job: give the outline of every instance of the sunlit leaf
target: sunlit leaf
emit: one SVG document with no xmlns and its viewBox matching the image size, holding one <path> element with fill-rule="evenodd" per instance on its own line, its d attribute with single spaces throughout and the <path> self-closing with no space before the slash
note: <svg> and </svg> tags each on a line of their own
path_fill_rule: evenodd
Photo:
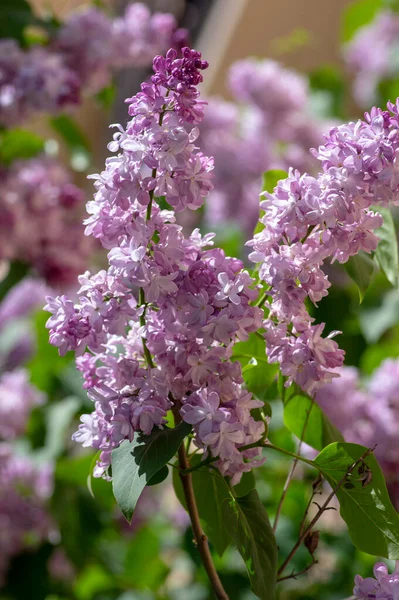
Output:
<svg viewBox="0 0 399 600">
<path fill-rule="evenodd" d="M 151 480 L 154 475 L 174 456 L 183 440 L 191 430 L 191 426 L 183 422 L 172 430 L 166 427 L 162 430 L 156 428 L 149 436 L 141 433 L 136 433 L 132 442 L 125 440 L 119 447 L 112 451 L 112 481 L 114 496 L 122 512 L 128 521 L 130 521 L 137 502 L 144 488 Z"/>
<path fill-rule="evenodd" d="M 363 461 L 370 473 L 360 464 L 354 469 L 352 474 L 338 490 L 337 495 L 340 505 L 340 513 L 347 525 L 352 540 L 356 547 L 369 554 L 392 559 L 399 559 L 399 515 L 393 507 L 389 498 L 383 474 L 374 456 L 370 455 Z M 350 466 L 358 460 L 367 449 L 361 445 L 337 442 L 325 447 L 313 462 L 333 488 L 341 481 Z"/>
</svg>

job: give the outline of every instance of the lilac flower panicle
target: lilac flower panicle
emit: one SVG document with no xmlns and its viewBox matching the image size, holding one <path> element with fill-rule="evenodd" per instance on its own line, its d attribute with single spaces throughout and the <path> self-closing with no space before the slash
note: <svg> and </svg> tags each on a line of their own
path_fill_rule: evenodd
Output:
<svg viewBox="0 0 399 600">
<path fill-rule="evenodd" d="M 93 249 L 93 243 L 85 237 L 80 221 L 80 214 L 84 196 L 83 191 L 70 182 L 70 175 L 59 162 L 44 156 L 39 156 L 30 160 L 16 161 L 8 168 L 0 169 L 0 179 L 2 183 L 0 194 L 0 260 L 17 261 L 30 265 L 51 285 L 60 286 L 70 285 L 85 265 Z"/>
<path fill-rule="evenodd" d="M 374 572 L 374 578 L 367 578 L 363 579 L 359 574 L 355 578 L 355 586 L 353 592 L 356 600 L 367 600 L 371 599 L 380 600 L 399 600 L 399 573 L 395 571 L 393 574 L 389 574 L 387 566 L 383 563 L 376 563 L 373 570 Z"/>
<path fill-rule="evenodd" d="M 94 474 L 107 477 L 112 450 L 139 431 L 147 435 L 154 429 L 164 427 L 168 410 L 180 410 L 181 417 L 193 427 L 195 443 L 204 453 L 216 457 L 219 469 L 236 483 L 244 472 L 261 463 L 259 448 L 240 451 L 241 447 L 258 441 L 265 433 L 264 422 L 254 420 L 251 410 L 262 405 L 245 390 L 239 362 L 231 362 L 231 349 L 235 341 L 244 340 L 262 325 L 262 311 L 253 305 L 258 295 L 254 283 L 238 259 L 227 257 L 221 249 L 213 247 L 213 233 L 202 237 L 198 229 L 186 238 L 174 215 L 185 209 L 197 210 L 212 187 L 213 160 L 198 150 L 196 142 L 204 108 L 197 89 L 207 64 L 198 52 L 185 47 L 180 55 L 173 49 L 154 59 L 154 75 L 128 103 L 130 119 L 125 130 L 119 126 L 108 149 L 117 154 L 107 159 L 105 171 L 95 177 L 96 195 L 87 205 L 86 233 L 99 239 L 108 252 L 108 269 L 93 275 L 87 272 L 80 277 L 79 303 L 75 303 L 66 297 L 48 298 L 50 340 L 62 354 L 74 349 L 89 397 L 95 403 L 92 415 L 83 415 L 79 428 L 73 437 L 77 442 L 102 450 Z M 161 208 L 156 200 L 162 195 L 166 208 Z"/>
<path fill-rule="evenodd" d="M 266 306 L 269 310 L 268 318 L 264 324 L 268 358 L 272 362 L 278 362 L 283 375 L 287 377 L 287 386 L 294 380 L 310 395 L 337 376 L 336 369 L 342 365 L 344 354 L 333 339 L 337 331 L 323 337 L 324 324 L 315 325 L 307 310 L 305 302 L 308 298 L 316 305 L 328 292 L 330 282 L 321 268 L 326 261 L 345 263 L 352 256 L 361 251 L 369 253 L 377 248 L 378 238 L 375 232 L 382 224 L 382 216 L 370 210 L 371 205 L 398 204 L 399 180 L 397 176 L 396 157 L 399 147 L 398 101 L 395 105 L 389 102 L 387 111 L 375 108 L 365 115 L 365 120 L 332 128 L 323 145 L 312 152 L 322 165 L 322 171 L 316 178 L 291 169 L 287 178 L 278 183 L 273 193 L 264 193 L 265 199 L 261 202 L 263 230 L 247 243 L 253 250 L 249 258 L 259 265 L 259 276 L 268 285 Z"/>
<path fill-rule="evenodd" d="M 397 77 L 398 71 L 399 29 L 399 17 L 397 12 L 386 9 L 379 12 L 372 22 L 360 28 L 355 34 L 344 50 L 344 58 L 348 68 L 354 76 L 353 89 L 353 94 L 356 101 L 360 106 L 369 106 L 377 100 L 379 83 Z"/>
<path fill-rule="evenodd" d="M 48 46 L 33 47 L 24 52 L 14 40 L 0 40 L 0 124 L 5 127 L 15 126 L 36 112 L 56 113 L 81 103 L 83 92 L 94 94 L 109 84 L 113 72 L 123 67 L 142 67 L 150 65 L 153 55 L 167 48 L 173 40 L 177 42 L 186 36 L 185 30 L 178 30 L 176 21 L 172 15 L 160 13 L 152 14 L 142 2 L 128 5 L 122 17 L 111 19 L 100 10 L 92 7 L 74 12 L 62 25 Z"/>
</svg>

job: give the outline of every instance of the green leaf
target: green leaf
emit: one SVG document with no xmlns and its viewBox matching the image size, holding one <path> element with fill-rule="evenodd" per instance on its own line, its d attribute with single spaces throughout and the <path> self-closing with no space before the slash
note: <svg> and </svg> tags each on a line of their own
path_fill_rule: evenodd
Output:
<svg viewBox="0 0 399 600">
<path fill-rule="evenodd" d="M 116 95 L 116 87 L 112 82 L 109 86 L 105 87 L 96 94 L 96 98 L 99 103 L 103 108 L 107 110 L 111 108 L 114 102 Z"/>
<path fill-rule="evenodd" d="M 278 182 L 279 181 L 286 178 L 288 174 L 286 171 L 279 169 L 273 169 L 267 171 L 263 173 L 262 190 L 267 192 L 272 193 Z"/>
<path fill-rule="evenodd" d="M 231 542 L 231 538 L 223 520 L 222 509 L 222 504 L 229 501 L 229 489 L 222 477 L 215 471 L 205 467 L 193 471 L 191 474 L 193 487 L 200 518 L 204 523 L 204 530 L 219 555 L 222 556 L 224 552 Z M 177 469 L 173 469 L 173 483 L 176 495 L 184 508 L 187 509 L 181 478 Z M 191 460 L 191 466 L 198 466 L 201 462 L 201 456 L 195 455 Z"/>
<path fill-rule="evenodd" d="M 152 477 L 147 484 L 147 486 L 154 486 L 162 482 L 168 477 L 169 471 L 168 467 L 169 466 L 165 465 L 158 470 Z"/>
<path fill-rule="evenodd" d="M 53 459 L 60 455 L 65 448 L 66 436 L 68 429 L 71 424 L 73 418 L 79 407 L 80 403 L 78 399 L 74 397 L 67 397 L 61 401 L 48 406 L 46 414 L 46 430 L 47 432 L 45 446 L 41 453 L 49 460 Z"/>
<path fill-rule="evenodd" d="M 374 18 L 382 7 L 382 0 L 358 0 L 351 3 L 345 10 L 343 15 L 342 30 L 342 41 L 345 43 L 350 41 L 354 36 L 358 29 L 370 23 Z"/>
<path fill-rule="evenodd" d="M 339 117 L 342 115 L 343 103 L 345 96 L 345 84 L 342 76 L 339 70 L 335 66 L 329 65 L 325 65 L 309 73 L 309 81 L 311 90 L 315 92 L 322 92 L 327 94 L 328 102 L 330 110 L 330 116 L 333 115 Z"/>
<path fill-rule="evenodd" d="M 6 275 L 0 282 L 0 301 L 4 298 L 11 289 L 13 287 L 18 283 L 27 275 L 29 271 L 29 266 L 26 264 L 18 261 L 14 261 L 11 263 L 9 263 L 9 269 Z"/>
<path fill-rule="evenodd" d="M 295 435 L 310 446 L 318 450 L 322 450 L 326 446 L 337 441 L 344 441 L 341 433 L 335 428 L 321 409 L 310 397 L 304 394 L 295 394 L 287 399 L 284 406 L 284 425 Z M 307 420 L 307 424 L 303 436 L 302 433 Z"/>
<path fill-rule="evenodd" d="M 183 440 L 191 432 L 191 426 L 183 422 L 173 429 L 165 428 L 161 430 L 156 428 L 149 436 L 136 433 L 132 442 L 125 440 L 119 447 L 112 451 L 112 481 L 114 496 L 126 519 L 130 522 L 137 502 L 144 488 L 155 474 L 175 455 Z"/>
<path fill-rule="evenodd" d="M 359 320 L 361 332 L 368 343 L 374 343 L 378 341 L 384 333 L 396 325 L 399 321 L 399 294 L 397 290 L 392 289 L 383 297 L 382 302 L 379 306 L 367 308 L 363 308 L 359 313 Z"/>
<path fill-rule="evenodd" d="M 253 470 L 250 471 L 243 474 L 239 483 L 232 488 L 236 497 L 241 497 L 245 496 L 250 492 L 256 487 L 256 481 Z"/>
<path fill-rule="evenodd" d="M 348 274 L 358 287 L 360 304 L 362 302 L 373 277 L 375 266 L 373 261 L 367 254 L 361 251 L 356 255 L 351 257 L 347 263 L 345 263 L 345 268 Z"/>
<path fill-rule="evenodd" d="M 274 600 L 277 575 L 277 546 L 267 513 L 259 498 L 257 491 L 253 490 L 243 498 L 237 498 L 229 491 L 229 502 L 223 502 L 222 509 L 224 525 L 228 530 L 233 541 L 244 561 L 249 577 L 252 591 L 263 600 Z"/>
<path fill-rule="evenodd" d="M 380 556 L 395 560 L 399 558 L 399 516 L 390 501 L 382 472 L 374 456 L 370 454 L 364 461 L 371 471 L 372 480 L 365 484 L 360 481 L 359 466 L 355 468 L 350 478 L 351 486 L 342 485 L 336 494 L 340 504 L 340 512 L 348 527 L 350 536 L 355 546 L 364 552 L 376 556 Z M 323 449 L 314 461 L 315 466 L 319 469 L 331 486 L 335 487 L 344 476 L 350 466 L 360 458 L 366 451 L 365 447 L 355 444 L 338 442 L 330 445 Z"/>
<path fill-rule="evenodd" d="M 381 214 L 383 218 L 383 225 L 375 231 L 376 235 L 380 238 L 376 252 L 376 256 L 380 267 L 383 271 L 392 285 L 398 288 L 399 280 L 399 261 L 397 236 L 394 221 L 390 209 L 386 207 L 376 207 L 375 210 Z"/>
<path fill-rule="evenodd" d="M 8 165 L 15 160 L 20 159 L 28 159 L 33 157 L 43 151 L 44 147 L 44 140 L 39 136 L 29 131 L 22 129 L 11 129 L 2 133 L 0 140 L 0 162 Z"/>
<path fill-rule="evenodd" d="M 35 317 L 36 343 L 37 351 L 28 364 L 28 366 L 31 376 L 31 382 L 40 389 L 50 394 L 58 387 L 57 377 L 63 370 L 67 366 L 73 361 L 73 354 L 69 353 L 62 357 L 58 353 L 58 349 L 49 343 L 49 333 L 45 326 L 50 315 L 44 311 L 39 311 Z"/>
<path fill-rule="evenodd" d="M 247 389 L 253 393 L 259 399 L 265 401 L 267 398 L 267 393 L 277 374 L 278 369 L 277 365 L 268 363 L 266 356 L 266 348 L 264 339 L 252 332 L 247 341 L 238 343 L 233 347 L 232 360 L 239 360 L 243 368 L 243 376 Z"/>
<path fill-rule="evenodd" d="M 24 38 L 24 31 L 25 27 L 36 22 L 29 3 L 25 0 L 0 0 L 0 38 L 14 38 L 23 44 Z"/>
<path fill-rule="evenodd" d="M 91 158 L 91 149 L 90 144 L 84 133 L 81 131 L 76 122 L 66 115 L 60 115 L 50 119 L 50 123 L 52 127 L 59 135 L 63 140 L 69 149 L 71 156 L 71 165 L 74 170 L 79 171 L 83 171 L 87 169 L 90 164 Z"/>
</svg>

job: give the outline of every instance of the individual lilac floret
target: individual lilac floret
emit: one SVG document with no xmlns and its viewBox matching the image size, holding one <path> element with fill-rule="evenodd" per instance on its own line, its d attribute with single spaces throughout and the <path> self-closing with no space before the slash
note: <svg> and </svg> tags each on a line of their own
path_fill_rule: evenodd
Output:
<svg viewBox="0 0 399 600">
<path fill-rule="evenodd" d="M 344 263 L 360 251 L 370 253 L 377 249 L 378 238 L 375 232 L 382 224 L 382 215 L 369 209 L 371 205 L 398 203 L 399 183 L 396 161 L 399 145 L 399 99 L 396 105 L 389 103 L 387 112 L 374 108 L 365 115 L 365 120 L 332 128 L 323 145 L 313 152 L 324 169 L 316 178 L 290 169 L 288 177 L 278 183 L 273 193 L 264 193 L 265 200 L 261 202 L 262 215 L 260 221 L 264 228 L 247 244 L 254 248 L 249 258 L 259 265 L 259 275 L 267 285 L 266 297 L 269 314 L 264 326 L 266 330 L 267 354 L 270 361 L 279 363 L 288 385 L 295 380 L 309 395 L 336 376 L 335 368 L 342 366 L 344 354 L 332 339 L 337 332 L 322 337 L 324 324 L 316 325 L 308 312 L 305 301 L 309 299 L 316 305 L 327 294 L 330 283 L 321 268 L 326 261 Z"/>
<path fill-rule="evenodd" d="M 368 600 L 372 599 L 379 600 L 399 600 L 399 572 L 396 571 L 390 575 L 387 566 L 383 563 L 376 563 L 373 570 L 374 574 L 374 578 L 367 578 L 363 579 L 360 575 L 356 575 L 355 580 L 355 585 L 353 593 L 356 600 Z"/>
<path fill-rule="evenodd" d="M 378 99 L 378 87 L 381 82 L 397 77 L 399 68 L 398 58 L 399 46 L 399 16 L 396 11 L 384 10 L 378 13 L 373 21 L 359 29 L 344 51 L 344 58 L 350 70 L 354 76 L 353 94 L 356 101 L 360 106 L 369 106 Z"/>
<path fill-rule="evenodd" d="M 25 369 L 21 368 L 13 371 L 4 373 L 0 378 L 0 440 L 6 441 L 10 441 L 23 434 L 26 428 L 28 419 L 33 408 L 44 402 L 44 395 L 30 383 L 28 374 Z"/>
<path fill-rule="evenodd" d="M 195 445 L 219 460 L 214 464 L 236 484 L 243 473 L 261 462 L 259 447 L 240 451 L 241 446 L 253 444 L 266 434 L 263 421 L 255 421 L 250 411 L 261 406 L 244 388 L 240 364 L 230 360 L 233 342 L 245 339 L 261 326 L 262 310 L 253 305 L 258 295 L 255 284 L 238 259 L 227 257 L 221 249 L 212 248 L 213 233 L 202 237 L 197 229 L 187 238 L 175 220 L 175 212 L 198 209 L 211 189 L 212 159 L 202 154 L 195 144 L 204 107 L 196 87 L 202 80 L 202 71 L 208 66 L 199 53 L 186 47 L 179 56 L 174 49 L 154 59 L 154 75 L 129 102 L 130 119 L 125 130 L 119 127 L 108 149 L 119 153 L 106 161 L 106 170 L 96 177 L 96 198 L 88 204 L 87 233 L 99 239 L 108 250 L 108 269 L 93 276 L 88 272 L 80 277 L 79 303 L 75 303 L 65 297 L 48 298 L 50 341 L 63 353 L 73 349 L 78 356 L 77 364 L 95 408 L 91 415 L 84 415 L 73 439 L 102 451 L 94 475 L 107 477 L 112 451 L 125 439 L 132 440 L 137 431 L 147 435 L 166 424 L 167 411 L 172 410 L 193 426 Z"/>
</svg>

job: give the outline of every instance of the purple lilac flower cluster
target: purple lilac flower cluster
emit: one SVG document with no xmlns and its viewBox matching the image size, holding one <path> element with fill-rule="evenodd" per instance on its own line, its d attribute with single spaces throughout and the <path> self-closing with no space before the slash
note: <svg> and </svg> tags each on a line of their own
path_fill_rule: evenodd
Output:
<svg viewBox="0 0 399 600">
<path fill-rule="evenodd" d="M 50 495 L 52 486 L 52 467 L 48 464 L 36 466 L 30 457 L 17 455 L 11 443 L 25 432 L 31 410 L 44 402 L 44 395 L 29 382 L 28 374 L 24 369 L 20 368 L 13 371 L 4 373 L 0 379 L 0 548 L 0 586 L 4 583 L 11 559 L 22 551 L 35 547 L 49 536 L 51 525 L 47 509 L 47 501 Z"/>
<path fill-rule="evenodd" d="M 318 163 L 309 153 L 310 148 L 322 142 L 322 134 L 331 124 L 327 125 L 313 116 L 309 107 L 310 94 L 307 81 L 305 77 L 270 60 L 240 60 L 232 66 L 229 73 L 229 90 L 235 102 L 227 102 L 211 97 L 201 128 L 201 143 L 204 150 L 215 158 L 214 189 L 211 193 L 206 208 L 206 218 L 210 225 L 223 225 L 229 221 L 237 224 L 248 233 L 252 232 L 259 215 L 259 203 L 258 196 L 262 181 L 262 174 L 269 169 L 281 169 L 288 170 L 289 166 L 310 172 Z"/>
<path fill-rule="evenodd" d="M 80 216 L 84 198 L 83 191 L 71 183 L 69 175 L 63 166 L 54 160 L 44 157 L 38 157 L 30 160 L 14 162 L 11 167 L 0 170 L 1 189 L 0 194 L 0 260 L 17 260 L 32 266 L 50 285 L 61 286 L 74 284 L 77 275 L 87 263 L 88 258 L 93 249 L 93 245 L 84 235 L 84 230 L 80 222 Z"/>
<path fill-rule="evenodd" d="M 306 303 L 308 299 L 316 305 L 327 294 L 330 283 L 321 268 L 326 260 L 343 263 L 361 250 L 370 253 L 376 249 L 379 240 L 374 231 L 382 225 L 382 216 L 370 210 L 371 205 L 386 204 L 391 201 L 397 204 L 399 188 L 397 157 L 399 146 L 399 100 L 396 105 L 388 104 L 388 112 L 375 108 L 365 115 L 365 120 L 332 128 L 323 145 L 312 152 L 321 162 L 323 171 L 316 177 L 290 170 L 288 177 L 280 181 L 272 194 L 265 193 L 266 199 L 261 202 L 263 213 L 260 222 L 265 228 L 247 243 L 254 248 L 250 260 L 259 264 L 259 276 L 267 285 L 269 315 L 264 324 L 266 330 L 267 354 L 270 362 L 278 362 L 288 385 L 294 381 L 310 394 L 337 375 L 333 370 L 342 365 L 344 353 L 332 339 L 334 332 L 323 338 L 324 324 L 315 325 L 307 310 Z"/>
<path fill-rule="evenodd" d="M 79 305 L 64 297 L 48 298 L 50 340 L 63 354 L 69 350 L 76 350 L 78 368 L 82 371 L 89 397 L 96 403 L 92 415 L 84 415 L 74 440 L 102 450 L 94 475 L 107 475 L 112 450 L 125 439 L 132 439 L 136 431 L 150 434 L 154 427 L 164 427 L 168 410 L 179 411 L 182 419 L 193 426 L 197 446 L 220 460 L 216 463 L 224 475 L 232 476 L 234 483 L 260 461 L 259 448 L 240 451 L 240 447 L 258 441 L 265 432 L 264 422 L 253 419 L 250 410 L 262 406 L 244 388 L 240 365 L 230 360 L 232 345 L 236 340 L 244 340 L 261 325 L 262 310 L 251 305 L 259 294 L 240 260 L 226 257 L 222 250 L 211 248 L 213 233 L 202 237 L 197 229 L 187 239 L 175 221 L 175 214 L 187 208 L 198 209 L 211 188 L 212 159 L 199 152 L 195 144 L 204 109 L 196 87 L 202 80 L 201 71 L 207 67 L 198 52 L 185 47 L 179 59 L 174 49 L 154 59 L 154 75 L 129 102 L 130 121 L 125 131 L 121 126 L 108 148 L 120 154 L 107 159 L 105 171 L 96 177 L 97 194 L 87 207 L 86 233 L 99 239 L 108 250 L 109 269 L 93 275 L 87 272 L 80 277 Z"/>
<path fill-rule="evenodd" d="M 182 30 L 177 30 L 176 21 L 172 15 L 160 13 L 151 14 L 145 4 L 135 3 L 128 6 L 123 17 L 112 20 L 101 11 L 92 7 L 75 13 L 61 26 L 54 39 L 46 46 L 35 46 L 26 51 L 22 50 L 14 40 L 4 39 L 0 43 L 0 124 L 5 127 L 16 125 L 35 111 L 53 113 L 80 103 L 82 88 L 91 93 L 97 92 L 108 84 L 113 70 L 123 67 L 146 66 L 150 64 L 155 53 L 166 49 L 175 38 L 177 43 L 182 36 Z"/>
<path fill-rule="evenodd" d="M 355 585 L 353 593 L 356 600 L 399 600 L 399 572 L 395 570 L 394 574 L 389 574 L 387 566 L 383 563 L 376 563 L 373 570 L 374 574 L 374 578 L 367 578 L 363 579 L 359 574 L 355 578 Z"/>
<path fill-rule="evenodd" d="M 366 385 L 361 385 L 359 372 L 353 367 L 344 367 L 338 370 L 340 376 L 317 391 L 315 399 L 333 423 L 342 433 L 345 439 L 350 442 L 359 443 L 368 447 L 372 447 L 376 444 L 375 454 L 383 470 L 391 497 L 395 505 L 399 508 L 399 451 L 397 441 L 399 433 L 399 359 L 387 359 L 375 371 Z"/>
<path fill-rule="evenodd" d="M 52 490 L 52 470 L 48 465 L 36 466 L 29 457 L 16 455 L 9 444 L 1 442 L 0 447 L 0 545 L 1 549 L 0 558 L 0 586 L 4 583 L 9 565 L 12 558 L 22 552 L 36 547 L 49 536 L 51 529 L 51 520 L 47 511 L 47 502 Z"/>
<path fill-rule="evenodd" d="M 361 106 L 370 105 L 378 99 L 378 86 L 383 81 L 398 77 L 399 71 L 398 53 L 399 49 L 399 13 L 389 10 L 385 10 L 378 13 L 375 19 L 369 24 L 359 29 L 344 51 L 344 57 L 348 67 L 354 76 L 353 93 L 356 102 Z"/>
<path fill-rule="evenodd" d="M 5 372 L 0 378 L 0 439 L 7 440 L 12 440 L 24 433 L 32 408 L 41 404 L 44 402 L 44 395 L 38 390 L 30 384 L 28 374 L 25 369 L 20 368 L 9 372 Z"/>
</svg>

